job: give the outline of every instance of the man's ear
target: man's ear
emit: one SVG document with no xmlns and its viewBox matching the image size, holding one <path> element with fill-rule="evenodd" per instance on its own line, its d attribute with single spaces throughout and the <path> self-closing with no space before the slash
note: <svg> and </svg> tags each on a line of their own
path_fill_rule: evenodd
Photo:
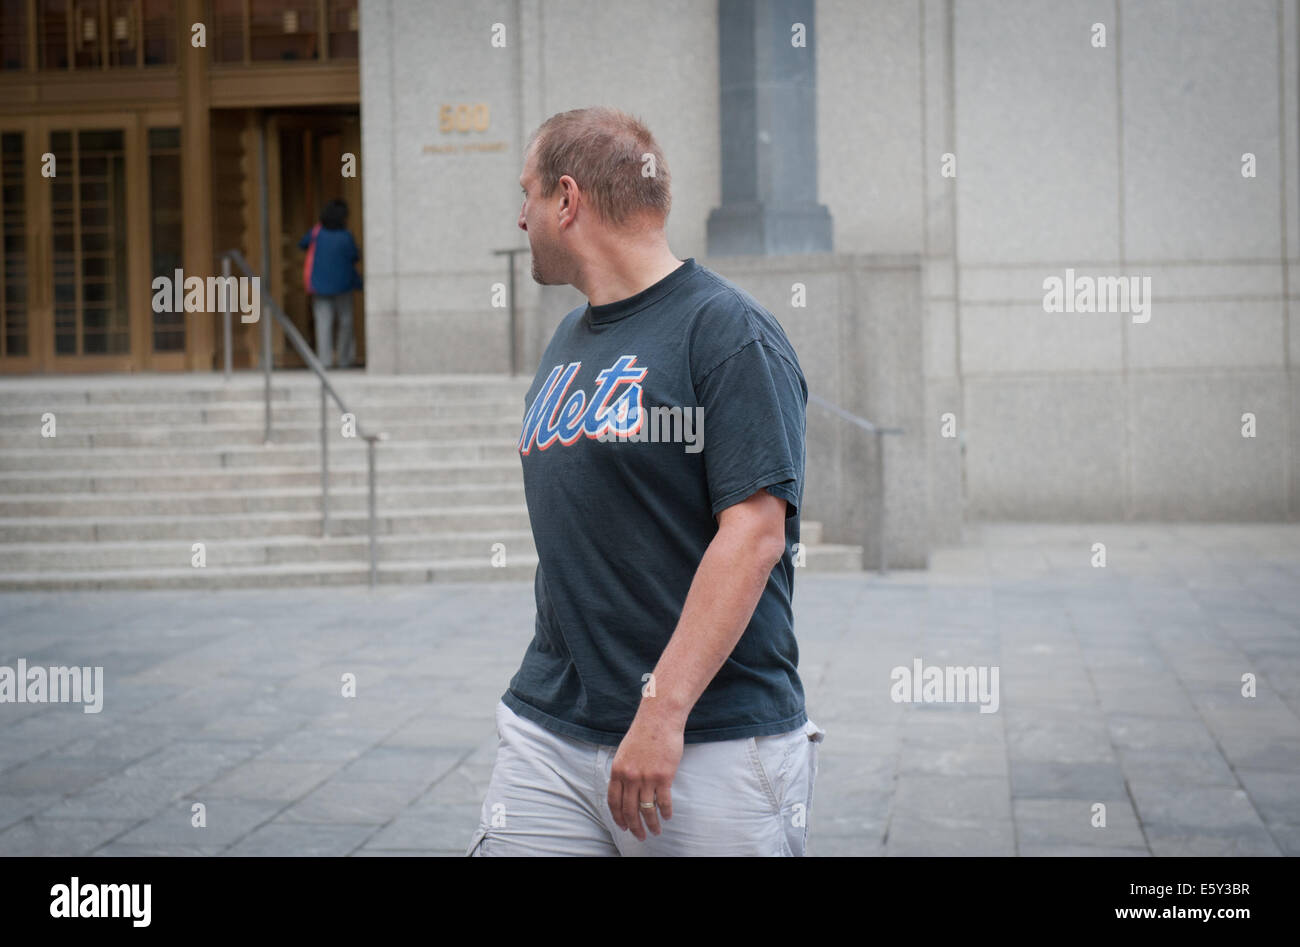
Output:
<svg viewBox="0 0 1300 947">
<path fill-rule="evenodd" d="M 577 204 L 576 183 L 571 176 L 565 175 L 560 178 L 559 185 L 562 191 L 561 196 L 560 207 L 562 212 L 568 211 L 571 214 Z"/>
</svg>

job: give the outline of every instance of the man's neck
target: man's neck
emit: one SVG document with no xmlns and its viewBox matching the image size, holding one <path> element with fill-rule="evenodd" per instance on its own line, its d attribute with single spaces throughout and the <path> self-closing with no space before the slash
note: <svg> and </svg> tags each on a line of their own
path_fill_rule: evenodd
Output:
<svg viewBox="0 0 1300 947">
<path fill-rule="evenodd" d="M 586 296 L 592 306 L 604 305 L 626 299 L 639 293 L 659 282 L 680 267 L 683 263 L 664 243 L 651 250 L 608 255 L 586 262 L 572 284 Z"/>
</svg>

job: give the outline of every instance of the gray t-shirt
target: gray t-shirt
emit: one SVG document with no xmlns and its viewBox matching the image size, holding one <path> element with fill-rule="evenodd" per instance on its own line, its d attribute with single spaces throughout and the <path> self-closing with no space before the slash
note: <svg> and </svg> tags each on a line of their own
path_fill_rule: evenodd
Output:
<svg viewBox="0 0 1300 947">
<path fill-rule="evenodd" d="M 527 502 L 537 551 L 535 635 L 502 700 L 516 713 L 564 735 L 597 744 L 617 745 L 631 725 L 650 674 L 676 628 L 694 574 L 718 527 L 715 515 L 762 489 L 787 501 L 786 552 L 772 571 L 751 620 L 735 648 L 688 715 L 686 744 L 789 732 L 807 721 L 792 620 L 793 544 L 798 541 L 804 475 L 807 387 L 795 353 L 777 321 L 753 297 L 691 258 L 656 284 L 623 301 L 575 309 L 565 317 L 549 343 L 525 400 L 525 417 L 519 443 Z"/>
</svg>

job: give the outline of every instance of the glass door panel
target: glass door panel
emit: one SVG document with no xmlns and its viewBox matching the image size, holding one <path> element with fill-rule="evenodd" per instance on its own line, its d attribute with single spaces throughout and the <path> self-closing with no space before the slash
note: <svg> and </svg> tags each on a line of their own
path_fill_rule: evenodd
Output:
<svg viewBox="0 0 1300 947">
<path fill-rule="evenodd" d="M 0 257 L 0 357 L 21 357 L 30 355 L 30 334 L 28 316 L 28 290 L 29 276 L 27 246 L 24 138 L 23 132 L 4 132 L 0 137 Z"/>
<path fill-rule="evenodd" d="M 52 130 L 49 147 L 55 159 L 56 175 L 51 181 L 52 254 L 55 352 L 56 356 L 119 355 L 130 353 L 130 339 L 127 267 L 125 134 L 119 129 Z"/>
</svg>

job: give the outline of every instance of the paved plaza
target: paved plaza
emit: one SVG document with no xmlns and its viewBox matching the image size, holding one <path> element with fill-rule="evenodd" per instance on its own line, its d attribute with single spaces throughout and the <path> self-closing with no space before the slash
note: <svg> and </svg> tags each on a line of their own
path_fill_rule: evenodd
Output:
<svg viewBox="0 0 1300 947">
<path fill-rule="evenodd" d="M 797 630 L 810 716 L 827 731 L 809 824 L 811 855 L 1296 855 L 1300 846 L 1300 525 L 1069 525 L 972 526 L 962 547 L 938 551 L 929 571 L 798 576 L 796 587 Z M 0 664 L 104 666 L 103 710 L 89 715 L 77 704 L 0 703 L 0 855 L 462 855 L 476 824 L 495 749 L 494 707 L 532 635 L 532 583 L 504 583 L 258 591 L 41 592 L 0 594 Z M 891 669 L 929 665 L 998 667 L 997 711 L 983 714 L 976 703 L 908 703 L 891 700 Z M 340 695 L 346 674 L 356 675 L 356 697 Z M 192 826 L 194 803 L 206 808 L 206 827 Z M 1094 567 L 1094 543 L 1105 544 L 1105 567 Z M 1253 675 L 1255 695 L 1243 697 L 1243 675 Z"/>
</svg>

